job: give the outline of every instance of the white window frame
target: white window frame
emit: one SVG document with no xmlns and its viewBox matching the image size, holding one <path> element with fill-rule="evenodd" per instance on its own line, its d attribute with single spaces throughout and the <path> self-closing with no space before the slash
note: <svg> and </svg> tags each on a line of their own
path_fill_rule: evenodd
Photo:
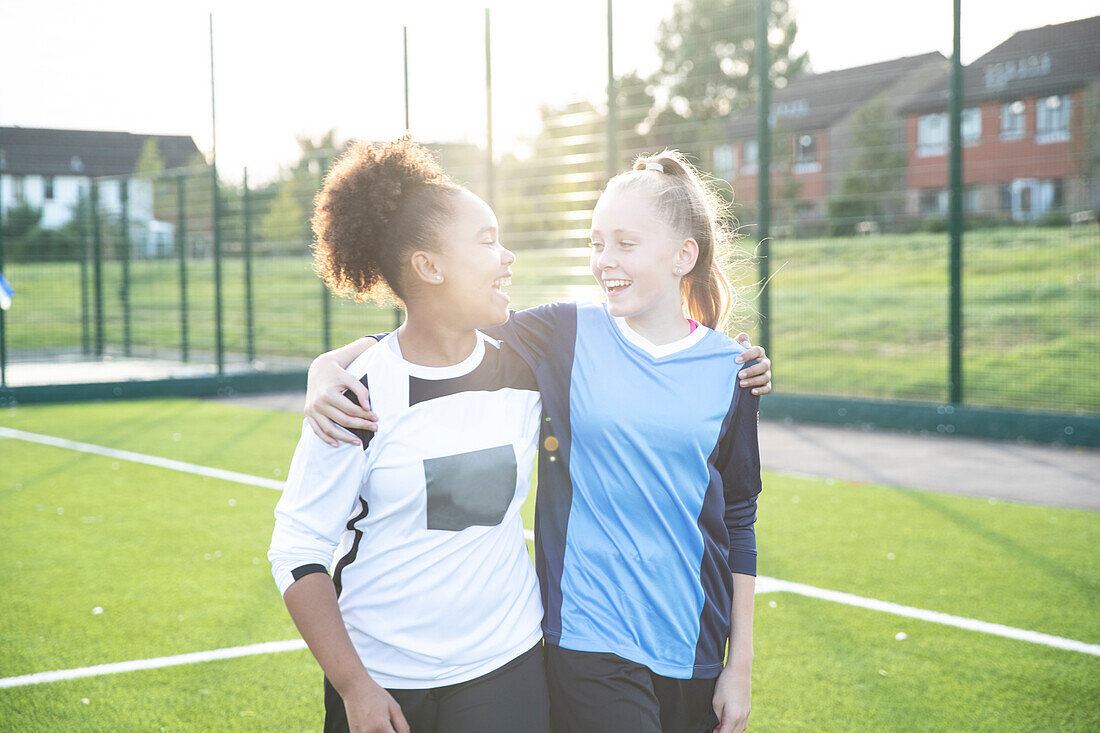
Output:
<svg viewBox="0 0 1100 733">
<path fill-rule="evenodd" d="M 1072 114 L 1072 98 L 1068 95 L 1053 95 L 1037 99 L 1036 111 L 1035 144 L 1045 144 L 1070 141 L 1070 129 Z M 1050 100 L 1058 99 L 1057 105 L 1052 108 Z"/>
<path fill-rule="evenodd" d="M 980 108 L 967 108 L 962 111 L 961 122 L 961 135 L 963 147 L 972 147 L 980 144 L 982 135 L 982 114 Z"/>
<path fill-rule="evenodd" d="M 814 173 L 821 171 L 821 165 L 818 158 L 818 136 L 808 134 L 795 135 L 792 140 L 792 172 L 796 175 Z M 803 138 L 809 138 L 809 144 L 803 145 Z"/>
<path fill-rule="evenodd" d="M 1026 134 L 1026 125 L 1027 105 L 1023 100 L 1017 100 L 1001 105 L 1000 120 L 1000 141 L 1010 141 L 1023 139 Z M 1019 113 L 1013 111 L 1013 107 L 1019 104 L 1022 108 Z M 1011 125 L 1007 124 L 1011 121 Z"/>
<path fill-rule="evenodd" d="M 946 155 L 948 146 L 948 124 L 947 113 L 934 113 L 919 116 L 918 121 L 916 155 L 920 158 Z"/>
</svg>

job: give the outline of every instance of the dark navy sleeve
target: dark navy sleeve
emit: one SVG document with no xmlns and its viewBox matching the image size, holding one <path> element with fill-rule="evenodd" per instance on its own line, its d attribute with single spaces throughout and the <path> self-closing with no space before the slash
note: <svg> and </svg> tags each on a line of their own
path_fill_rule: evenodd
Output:
<svg viewBox="0 0 1100 733">
<path fill-rule="evenodd" d="M 570 310 L 575 311 L 576 305 L 572 303 L 551 303 L 520 311 L 512 311 L 507 322 L 502 325 L 482 330 L 490 337 L 504 342 L 514 349 L 533 371 L 537 370 L 548 349 L 550 341 L 564 313 Z"/>
<path fill-rule="evenodd" d="M 725 522 L 730 540 L 729 561 L 731 572 L 755 576 L 757 555 L 754 525 L 756 518 L 757 496 L 761 490 L 758 438 L 758 414 L 759 396 L 753 395 L 749 389 L 738 387 L 730 425 L 722 439 L 723 444 L 720 448 L 717 468 L 722 476 L 725 500 Z"/>
</svg>

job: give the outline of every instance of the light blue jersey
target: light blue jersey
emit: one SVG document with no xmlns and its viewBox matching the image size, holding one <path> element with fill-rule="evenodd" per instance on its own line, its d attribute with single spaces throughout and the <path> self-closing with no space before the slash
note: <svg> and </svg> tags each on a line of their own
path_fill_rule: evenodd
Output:
<svg viewBox="0 0 1100 733">
<path fill-rule="evenodd" d="M 536 560 L 545 608 L 544 631 L 547 641 L 572 650 L 614 653 L 669 678 L 714 677 L 721 672 L 729 628 L 733 572 L 755 574 L 755 506 L 760 487 L 757 429 L 758 398 L 737 386 L 738 356 L 745 349 L 729 338 L 702 326 L 677 343 L 654 347 L 600 305 L 553 304 L 514 314 L 507 324 L 488 333 L 509 343 L 532 366 L 543 400 L 536 526 Z"/>
</svg>

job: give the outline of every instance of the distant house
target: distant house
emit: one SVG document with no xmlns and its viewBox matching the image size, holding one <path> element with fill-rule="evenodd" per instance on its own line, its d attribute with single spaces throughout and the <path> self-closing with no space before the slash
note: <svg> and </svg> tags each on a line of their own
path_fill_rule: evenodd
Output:
<svg viewBox="0 0 1100 733">
<path fill-rule="evenodd" d="M 121 181 L 133 174 L 147 140 L 153 139 L 166 169 L 186 167 L 202 154 L 189 136 L 148 135 L 117 132 L 11 127 L 0 127 L 0 212 L 25 204 L 42 211 L 41 227 L 59 229 L 72 219 L 80 201 L 88 196 L 91 178 L 99 179 L 100 212 L 108 217 L 121 215 Z M 133 226 L 134 245 L 147 254 L 153 255 L 171 245 L 174 229 L 172 223 L 156 221 L 153 214 L 153 188 L 151 180 L 129 178 L 127 187 L 130 220 Z"/>
<path fill-rule="evenodd" d="M 963 69 L 964 105 L 962 116 L 964 211 L 1034 222 L 1051 210 L 1099 209 L 1100 201 L 1096 172 L 1088 170 L 1089 161 L 1096 165 L 1100 121 L 1096 120 L 1100 90 L 1100 16 L 1018 32 Z M 907 176 L 907 211 L 914 215 L 942 214 L 947 212 L 948 144 L 948 77 L 945 73 L 906 106 L 908 147 Z"/>
<path fill-rule="evenodd" d="M 780 148 L 772 163 L 772 198 L 780 193 L 778 178 L 784 177 L 796 190 L 797 208 L 794 214 L 799 223 L 821 225 L 825 222 L 827 198 L 838 192 L 842 179 L 851 173 L 852 159 L 859 154 L 859 141 L 854 139 L 853 123 L 860 108 L 879 99 L 884 104 L 890 136 L 897 151 L 904 150 L 904 117 L 899 110 L 932 81 L 941 78 L 947 69 L 948 61 L 941 53 L 935 52 L 858 67 L 819 74 L 807 74 L 794 79 L 786 87 L 773 90 L 770 117 L 774 145 Z M 757 142 L 757 108 L 753 107 L 727 121 L 725 129 L 727 143 L 712 150 L 714 174 L 733 183 L 736 201 L 752 203 L 756 201 L 759 152 Z"/>
</svg>

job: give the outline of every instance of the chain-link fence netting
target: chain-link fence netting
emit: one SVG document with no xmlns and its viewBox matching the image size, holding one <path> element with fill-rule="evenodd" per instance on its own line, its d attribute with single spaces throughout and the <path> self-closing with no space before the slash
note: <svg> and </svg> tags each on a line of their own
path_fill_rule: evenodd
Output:
<svg viewBox="0 0 1100 733">
<path fill-rule="evenodd" d="M 951 58 L 930 39 L 927 51 L 852 67 L 817 70 L 813 39 L 825 39 L 784 0 L 772 1 L 766 25 L 758 24 L 755 0 L 668 1 L 648 30 L 653 42 L 646 65 L 633 70 L 612 57 L 614 95 L 607 97 L 607 45 L 576 76 L 577 94 L 536 97 L 530 78 L 498 71 L 521 64 L 551 64 L 566 51 L 557 34 L 530 31 L 552 23 L 552 8 L 493 15 L 492 106 L 486 104 L 490 79 L 478 73 L 421 79 L 413 112 L 432 118 L 433 139 L 411 132 L 436 153 L 448 173 L 495 206 L 506 244 L 519 254 L 511 294 L 516 308 L 553 300 L 599 298 L 589 273 L 587 248 L 590 213 L 610 175 L 627 168 L 635 156 L 671 147 L 688 153 L 722 190 L 738 229 L 730 274 L 740 293 L 730 327 L 765 339 L 780 392 L 940 403 L 1090 415 L 1100 414 L 1100 182 L 1100 17 L 1019 30 L 961 67 L 961 94 L 952 94 Z M 312 270 L 309 216 L 326 169 L 352 139 L 381 140 L 371 129 L 334 133 L 300 138 L 298 158 L 266 178 L 218 168 L 186 137 L 2 128 L 3 272 L 17 293 L 3 323 L 8 384 L 49 382 L 59 363 L 138 360 L 236 370 L 299 368 L 320 351 L 400 323 L 399 310 L 332 297 Z M 411 48 L 442 66 L 485 69 L 486 39 L 461 33 L 445 47 Z M 471 140 L 470 132 L 519 103 L 538 121 L 526 135 Z M 604 4 L 571 5 L 571 22 L 589 31 L 578 44 L 617 44 Z M 954 148 L 961 157 L 960 218 L 951 217 L 950 159 Z M 448 110 L 431 109 L 434 95 L 450 99 L 457 89 L 468 102 Z M 959 308 L 952 308 L 953 240 L 958 246 Z M 951 137 L 952 104 L 958 106 L 959 139 Z"/>
</svg>

